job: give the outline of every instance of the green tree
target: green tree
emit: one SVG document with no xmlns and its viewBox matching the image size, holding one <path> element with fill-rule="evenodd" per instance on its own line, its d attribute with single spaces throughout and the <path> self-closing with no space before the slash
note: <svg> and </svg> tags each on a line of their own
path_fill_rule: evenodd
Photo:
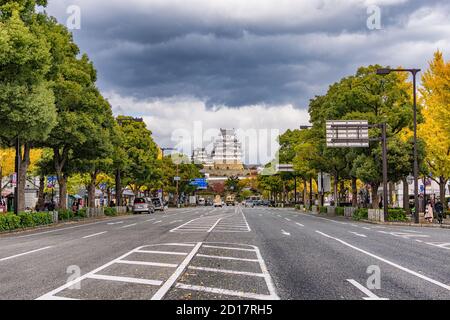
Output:
<svg viewBox="0 0 450 320">
<path fill-rule="evenodd" d="M 23 6 L 33 2 L 15 1 L 0 2 L 0 120 L 2 124 L 0 131 L 0 140 L 8 146 L 13 145 L 13 140 L 20 139 L 20 174 L 18 178 L 18 189 L 19 197 L 18 210 L 24 210 L 24 190 L 27 170 L 30 163 L 30 152 L 34 144 L 44 141 L 56 122 L 56 117 L 53 92 L 47 79 L 51 64 L 50 46 L 41 27 L 36 21 L 36 15 L 30 13 L 26 22 L 22 20 L 21 14 L 26 11 Z"/>
</svg>

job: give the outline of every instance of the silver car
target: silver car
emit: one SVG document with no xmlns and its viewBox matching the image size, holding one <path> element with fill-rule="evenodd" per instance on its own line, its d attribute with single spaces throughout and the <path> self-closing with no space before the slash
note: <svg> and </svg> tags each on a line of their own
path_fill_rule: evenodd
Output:
<svg viewBox="0 0 450 320">
<path fill-rule="evenodd" d="M 153 203 L 145 198 L 144 198 L 139 197 L 134 199 L 133 208 L 133 212 L 134 214 L 141 213 L 146 213 L 150 214 L 155 212 L 155 209 Z"/>
</svg>

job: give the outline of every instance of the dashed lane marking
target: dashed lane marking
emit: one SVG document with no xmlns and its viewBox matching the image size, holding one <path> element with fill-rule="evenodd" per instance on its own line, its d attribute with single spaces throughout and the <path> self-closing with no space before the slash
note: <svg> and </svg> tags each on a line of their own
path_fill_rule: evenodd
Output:
<svg viewBox="0 0 450 320">
<path fill-rule="evenodd" d="M 350 232 L 350 231 L 348 232 L 357 236 L 366 238 L 367 236 L 363 234 L 360 234 L 356 232 Z"/>
<path fill-rule="evenodd" d="M 22 253 L 7 257 L 3 258 L 0 258 L 0 262 L 9 260 L 26 255 L 38 252 L 52 248 L 54 246 L 48 246 L 46 247 L 45 247 L 37 249 Z"/>
<path fill-rule="evenodd" d="M 137 225 L 137 223 L 133 223 L 133 224 L 126 225 L 119 228 L 120 229 L 128 228 L 133 226 Z"/>
<path fill-rule="evenodd" d="M 89 235 L 82 237 L 82 239 L 85 239 L 101 235 L 107 233 L 107 231 L 103 231 L 105 232 L 101 232 Z"/>
</svg>

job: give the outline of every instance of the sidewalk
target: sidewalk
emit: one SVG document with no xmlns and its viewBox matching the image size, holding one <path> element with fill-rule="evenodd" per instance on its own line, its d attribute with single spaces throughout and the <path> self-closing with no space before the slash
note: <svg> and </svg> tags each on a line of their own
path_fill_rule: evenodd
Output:
<svg viewBox="0 0 450 320">
<path fill-rule="evenodd" d="M 386 222 L 372 221 L 364 219 L 355 221 L 356 222 L 362 222 L 372 224 L 382 225 L 405 226 L 424 227 L 435 228 L 439 228 L 450 229 L 450 219 L 444 219 L 443 224 L 439 225 L 435 219 L 433 223 L 421 223 L 417 224 L 412 222 Z M 310 211 L 306 211 L 303 213 L 305 213 L 317 216 L 333 218 L 343 218 L 338 220 L 350 220 L 354 221 L 351 218 L 342 216 L 333 216 L 325 214 L 315 213 L 314 213 Z"/>
</svg>

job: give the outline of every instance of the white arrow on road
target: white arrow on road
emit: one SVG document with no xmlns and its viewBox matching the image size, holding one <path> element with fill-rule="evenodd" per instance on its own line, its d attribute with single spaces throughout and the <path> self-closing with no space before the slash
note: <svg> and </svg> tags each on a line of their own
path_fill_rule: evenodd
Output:
<svg viewBox="0 0 450 320">
<path fill-rule="evenodd" d="M 358 232 L 352 232 L 348 231 L 351 233 L 357 236 L 362 237 L 368 237 L 366 235 L 357 233 Z"/>
<path fill-rule="evenodd" d="M 286 230 L 281 230 L 282 234 L 285 235 L 290 236 L 291 234 L 285 231 Z"/>
</svg>

